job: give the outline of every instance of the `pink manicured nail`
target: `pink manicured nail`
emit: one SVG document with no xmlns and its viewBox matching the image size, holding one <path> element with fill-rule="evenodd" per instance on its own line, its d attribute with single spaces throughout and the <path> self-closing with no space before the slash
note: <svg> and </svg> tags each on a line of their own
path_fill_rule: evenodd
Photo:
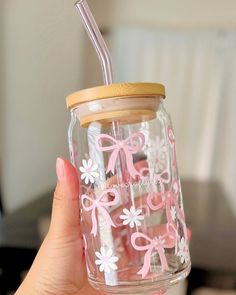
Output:
<svg viewBox="0 0 236 295">
<path fill-rule="evenodd" d="M 62 158 L 57 158 L 56 165 L 56 171 L 59 182 L 60 181 L 64 180 L 65 175 L 64 166 L 64 160 L 60 159 Z"/>
</svg>

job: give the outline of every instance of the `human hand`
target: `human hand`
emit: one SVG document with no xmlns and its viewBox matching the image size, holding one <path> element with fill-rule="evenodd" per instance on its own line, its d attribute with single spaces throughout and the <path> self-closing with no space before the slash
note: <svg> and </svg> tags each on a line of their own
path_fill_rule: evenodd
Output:
<svg viewBox="0 0 236 295">
<path fill-rule="evenodd" d="M 58 181 L 54 195 L 51 222 L 50 227 L 45 239 L 42 244 L 31 268 L 22 284 L 17 291 L 15 295 L 75 295 L 90 295 L 101 294 L 90 287 L 86 278 L 85 264 L 83 252 L 83 241 L 80 227 L 79 191 L 79 183 L 76 170 L 69 162 L 59 158 L 56 165 Z"/>
<path fill-rule="evenodd" d="M 47 235 L 41 246 L 33 264 L 24 281 L 19 288 L 15 295 L 76 295 L 94 295 L 103 294 L 91 288 L 88 282 L 86 276 L 85 264 L 83 252 L 83 241 L 80 224 L 79 192 L 80 190 L 78 177 L 76 169 L 67 161 L 58 158 L 56 166 L 58 181 L 54 195 L 52 214 L 50 227 Z M 124 254 L 122 259 L 126 261 L 128 259 Z M 159 233 L 165 229 L 158 228 Z M 116 210 L 112 214 L 117 215 Z"/>
</svg>

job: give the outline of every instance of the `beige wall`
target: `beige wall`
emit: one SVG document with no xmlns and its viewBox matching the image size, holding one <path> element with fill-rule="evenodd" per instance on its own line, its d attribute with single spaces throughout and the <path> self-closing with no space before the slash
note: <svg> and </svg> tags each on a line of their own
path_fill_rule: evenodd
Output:
<svg viewBox="0 0 236 295">
<path fill-rule="evenodd" d="M 215 28 L 224 29 L 236 27 L 236 0 L 181 0 L 123 0 L 87 0 L 91 8 L 99 25 L 104 31 L 109 33 L 109 28 L 120 26 L 140 26 L 144 27 L 177 28 L 200 29 L 198 28 L 207 29 Z M 84 72 L 84 86 L 89 87 L 92 85 L 99 85 L 102 83 L 101 76 L 100 67 L 93 49 L 88 39 L 84 38 L 87 56 Z"/>
<path fill-rule="evenodd" d="M 0 45 L 1 43 L 0 50 L 0 192 L 1 194 L 2 182 L 2 165 L 3 145 L 3 123 L 4 97 L 5 82 L 4 69 L 4 57 L 3 48 L 2 44 L 4 43 L 4 2 L 0 0 Z"/>
<path fill-rule="evenodd" d="M 4 112 L 3 120 L 2 151 L 2 164 L 3 194 L 6 208 L 10 211 L 40 195 L 54 187 L 55 183 L 55 160 L 58 155 L 68 157 L 67 138 L 68 114 L 65 103 L 65 96 L 81 87 L 82 72 L 81 67 L 81 61 L 83 46 L 81 39 L 82 29 L 79 18 L 72 5 L 73 1 L 53 0 L 34 1 L 30 0 L 5 0 L 4 15 L 4 34 L 3 38 L 4 72 L 4 88 L 3 103 L 1 100 L 1 108 Z"/>
<path fill-rule="evenodd" d="M 220 27 L 218 28 L 236 26 L 236 0 L 179 0 L 122 0 L 91 0 L 92 3 L 100 3 L 97 6 L 97 17 L 100 24 L 108 25 L 112 22 L 114 25 L 123 24 L 155 25 L 167 27 L 175 26 L 186 27 Z M 107 9 L 104 8 L 105 5 L 111 9 L 111 14 L 106 13 Z"/>
</svg>

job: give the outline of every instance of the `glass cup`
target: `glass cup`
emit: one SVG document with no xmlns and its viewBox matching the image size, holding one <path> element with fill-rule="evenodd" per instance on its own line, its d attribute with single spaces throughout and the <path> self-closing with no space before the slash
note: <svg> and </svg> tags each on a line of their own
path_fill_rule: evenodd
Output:
<svg viewBox="0 0 236 295">
<path fill-rule="evenodd" d="M 81 220 L 88 277 L 90 284 L 95 288 L 104 292 L 115 294 L 153 294 L 152 292 L 164 292 L 172 285 L 183 279 L 188 275 L 191 268 L 181 188 L 177 167 L 175 139 L 170 118 L 164 108 L 165 89 L 161 84 L 147 83 L 133 83 L 131 84 L 115 84 L 85 89 L 72 94 L 67 99 L 67 105 L 71 113 L 71 122 L 69 128 L 69 144 L 72 164 L 77 168 L 80 180 L 81 189 L 80 194 Z"/>
</svg>

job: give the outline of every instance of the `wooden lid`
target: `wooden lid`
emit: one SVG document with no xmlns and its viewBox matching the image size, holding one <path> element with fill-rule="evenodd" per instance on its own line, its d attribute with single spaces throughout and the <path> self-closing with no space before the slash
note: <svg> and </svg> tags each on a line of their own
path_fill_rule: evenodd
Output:
<svg viewBox="0 0 236 295">
<path fill-rule="evenodd" d="M 96 100 L 116 97 L 120 97 L 145 96 L 160 96 L 165 97 L 165 88 L 162 84 L 154 83 L 121 83 L 119 84 L 113 84 L 100 86 L 81 90 L 71 94 L 66 99 L 67 103 L 67 107 L 70 109 L 80 104 Z"/>
</svg>

